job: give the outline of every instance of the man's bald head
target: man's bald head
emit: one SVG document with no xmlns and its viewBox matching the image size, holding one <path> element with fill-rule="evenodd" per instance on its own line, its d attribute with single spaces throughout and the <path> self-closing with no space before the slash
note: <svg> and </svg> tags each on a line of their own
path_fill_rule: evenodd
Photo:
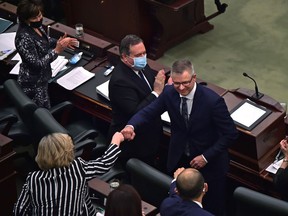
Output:
<svg viewBox="0 0 288 216">
<path fill-rule="evenodd" d="M 180 197 L 182 197 L 184 199 L 193 199 L 197 198 L 203 193 L 204 185 L 204 179 L 202 175 L 198 170 L 192 168 L 188 168 L 184 170 L 178 175 L 176 182 L 176 186 Z"/>
</svg>

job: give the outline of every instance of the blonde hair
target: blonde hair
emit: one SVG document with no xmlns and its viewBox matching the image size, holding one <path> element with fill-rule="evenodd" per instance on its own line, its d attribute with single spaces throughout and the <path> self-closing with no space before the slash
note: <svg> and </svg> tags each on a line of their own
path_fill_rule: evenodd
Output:
<svg viewBox="0 0 288 216">
<path fill-rule="evenodd" d="M 39 144 L 38 149 L 38 151 L 35 160 L 38 165 L 40 169 L 45 170 L 67 166 L 69 166 L 72 161 L 73 161 L 75 157 L 74 152 L 74 145 L 72 140 L 70 136 L 66 134 L 60 133 L 54 133 L 46 136 L 42 138 Z"/>
</svg>

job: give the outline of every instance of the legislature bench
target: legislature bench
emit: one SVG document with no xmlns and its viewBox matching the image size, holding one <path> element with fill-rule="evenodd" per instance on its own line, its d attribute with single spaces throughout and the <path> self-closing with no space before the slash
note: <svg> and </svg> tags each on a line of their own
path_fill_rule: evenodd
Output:
<svg viewBox="0 0 288 216">
<path fill-rule="evenodd" d="M 141 37 L 144 41 L 147 48 L 148 57 L 152 59 L 156 59 L 162 56 L 166 50 L 180 42 L 198 33 L 205 33 L 214 27 L 207 21 L 225 11 L 225 4 L 224 10 L 220 10 L 217 5 L 218 11 L 209 17 L 205 17 L 204 0 L 176 0 L 165 3 L 155 0 L 144 0 L 146 1 L 136 0 L 108 1 L 96 1 L 90 0 L 80 5 L 77 0 L 63 0 L 63 2 L 67 24 L 74 27 L 76 23 L 82 23 L 86 32 L 104 39 L 117 45 L 126 34 L 135 34 Z"/>
</svg>

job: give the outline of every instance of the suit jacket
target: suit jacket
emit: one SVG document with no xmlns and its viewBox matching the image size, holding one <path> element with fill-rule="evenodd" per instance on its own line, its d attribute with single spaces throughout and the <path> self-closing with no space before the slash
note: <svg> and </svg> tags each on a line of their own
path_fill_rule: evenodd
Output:
<svg viewBox="0 0 288 216">
<path fill-rule="evenodd" d="M 279 168 L 274 176 L 273 181 L 274 185 L 277 190 L 281 195 L 283 200 L 288 201 L 288 168 L 282 169 L 284 168 Z"/>
<path fill-rule="evenodd" d="M 224 99 L 210 89 L 206 87 L 197 84 L 196 92 L 194 96 L 193 105 L 188 123 L 188 127 L 186 127 L 184 120 L 180 113 L 180 103 L 181 99 L 179 94 L 172 85 L 167 85 L 162 93 L 156 100 L 136 114 L 132 118 L 128 123 L 134 126 L 136 130 L 163 113 L 164 111 L 168 111 L 171 122 L 171 134 L 167 164 L 167 169 L 170 173 L 175 170 L 180 159 L 184 152 L 186 143 L 189 142 L 190 152 L 190 159 L 193 159 L 195 156 L 203 154 L 208 161 L 205 167 L 201 169 L 201 173 L 203 174 L 206 181 L 208 181 L 220 175 L 222 176 L 227 174 L 229 164 L 228 155 L 228 148 L 233 142 L 237 138 L 238 132 L 226 106 Z"/>
<path fill-rule="evenodd" d="M 115 68 L 109 83 L 109 96 L 112 108 L 112 122 L 109 131 L 109 138 L 117 131 L 120 131 L 124 128 L 128 121 L 133 115 L 156 99 L 155 95 L 151 93 L 152 91 L 135 72 L 121 61 Z M 122 151 L 121 156 L 128 157 L 135 157 L 139 158 L 153 156 L 156 154 L 163 131 L 161 118 L 159 116 L 151 121 L 151 122 L 141 129 L 133 141 L 125 142 L 121 144 Z M 152 90 L 156 74 L 147 64 L 143 72 L 149 83 Z"/>
<path fill-rule="evenodd" d="M 160 212 L 161 216 L 192 216 L 190 215 L 197 216 L 213 216 L 212 214 L 207 211 L 203 209 L 196 203 L 192 201 L 187 200 L 183 200 L 175 191 L 176 185 L 176 181 L 173 181 L 170 186 L 169 197 L 163 200 L 163 201 L 160 207 Z"/>
</svg>

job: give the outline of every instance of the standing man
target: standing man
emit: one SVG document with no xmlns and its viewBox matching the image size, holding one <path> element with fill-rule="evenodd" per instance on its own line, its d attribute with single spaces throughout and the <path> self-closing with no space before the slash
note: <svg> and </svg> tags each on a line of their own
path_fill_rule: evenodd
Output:
<svg viewBox="0 0 288 216">
<path fill-rule="evenodd" d="M 204 196 L 208 191 L 208 184 L 204 182 L 204 179 L 202 175 L 198 170 L 191 168 L 186 169 L 182 167 L 177 169 L 174 173 L 174 178 L 170 186 L 169 197 L 168 197 L 162 201 L 160 209 L 161 216 L 182 216 L 186 215 L 201 216 L 213 216 L 212 214 L 203 209 L 202 202 Z"/>
<path fill-rule="evenodd" d="M 163 69 L 156 73 L 147 65 L 146 50 L 142 39 L 135 35 L 127 35 L 122 40 L 120 44 L 120 63 L 115 68 L 109 83 L 109 96 L 112 108 L 112 122 L 109 129 L 109 138 L 117 131 L 120 131 L 127 123 L 130 118 L 138 111 L 146 106 L 156 99 L 162 92 L 165 84 L 165 73 Z M 136 138 L 132 141 L 125 141 L 121 147 L 122 152 L 119 158 L 123 165 L 125 165 L 127 160 L 132 157 L 136 157 L 153 166 L 154 166 L 154 161 L 163 131 L 160 115 L 155 118 L 141 129 L 138 133 Z"/>
<path fill-rule="evenodd" d="M 164 112 L 168 111 L 171 121 L 171 136 L 168 154 L 167 167 L 169 174 L 178 167 L 191 167 L 199 170 L 202 174 L 209 185 L 209 193 L 203 198 L 204 205 L 208 211 L 216 215 L 223 215 L 225 207 L 226 174 L 229 167 L 228 148 L 238 136 L 238 132 L 226 106 L 224 99 L 210 89 L 196 83 L 196 74 L 194 71 L 193 66 L 189 60 L 178 60 L 172 65 L 171 76 L 173 83 L 172 85 L 167 85 L 158 99 L 132 117 L 129 121 L 127 125 L 122 131 L 124 135 L 125 139 L 133 139 L 136 131 L 138 137 L 138 131 Z"/>
</svg>

